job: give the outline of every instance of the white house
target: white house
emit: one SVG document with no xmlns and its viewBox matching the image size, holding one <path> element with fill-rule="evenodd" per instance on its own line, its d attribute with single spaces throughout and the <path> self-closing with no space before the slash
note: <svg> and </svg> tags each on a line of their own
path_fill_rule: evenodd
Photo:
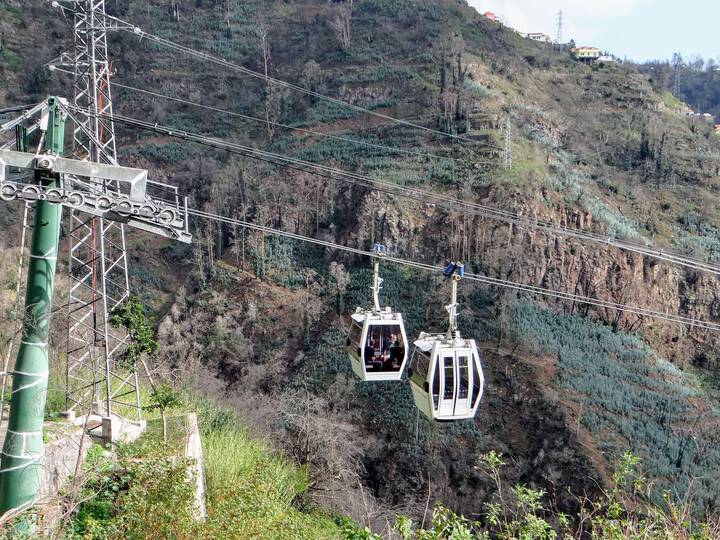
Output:
<svg viewBox="0 0 720 540">
<path fill-rule="evenodd" d="M 552 41 L 551 40 L 550 36 L 544 33 L 528 33 L 526 36 L 528 39 L 540 42 L 546 43 L 550 43 Z"/>
</svg>

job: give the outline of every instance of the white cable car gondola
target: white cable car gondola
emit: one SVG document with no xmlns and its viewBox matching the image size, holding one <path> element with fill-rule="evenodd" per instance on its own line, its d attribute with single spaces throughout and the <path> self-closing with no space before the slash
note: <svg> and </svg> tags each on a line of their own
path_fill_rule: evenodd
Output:
<svg viewBox="0 0 720 540">
<path fill-rule="evenodd" d="M 449 313 L 449 325 L 448 332 L 444 334 L 432 334 L 422 333 L 414 343 L 415 347 L 409 371 L 410 385 L 415 402 L 420 411 L 431 419 L 442 421 L 469 419 L 474 418 L 483 394 L 484 380 L 480 356 L 474 339 L 461 339 L 457 323 L 457 286 L 464 273 L 464 265 L 457 263 L 450 263 L 443 273 L 452 280 L 452 302 L 446 308 Z"/>
<path fill-rule="evenodd" d="M 373 287 L 373 307 L 369 309 L 358 308 L 351 318 L 352 322 L 347 341 L 347 349 L 353 371 L 364 381 L 400 381 L 407 359 L 407 340 L 402 315 L 393 311 L 388 307 L 381 309 L 379 299 L 379 293 L 382 287 L 382 280 L 379 276 L 379 260 L 385 253 L 384 246 L 377 244 L 373 247 L 377 257 L 373 261 L 374 272 Z"/>
</svg>

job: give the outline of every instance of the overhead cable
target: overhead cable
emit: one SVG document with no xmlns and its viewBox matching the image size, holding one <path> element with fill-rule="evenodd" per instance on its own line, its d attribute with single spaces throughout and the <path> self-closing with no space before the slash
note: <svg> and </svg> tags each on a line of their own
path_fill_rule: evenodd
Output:
<svg viewBox="0 0 720 540">
<path fill-rule="evenodd" d="M 30 110 L 37 105 L 35 104 L 29 104 L 25 105 L 13 106 L 0 109 L 0 115 Z"/>
<path fill-rule="evenodd" d="M 471 143 L 477 145 L 491 146 L 496 149 L 500 147 L 486 144 L 465 136 L 449 133 L 388 115 L 336 98 L 317 92 L 293 83 L 271 77 L 262 73 L 234 63 L 228 60 L 206 53 L 147 32 L 141 28 L 117 17 L 105 15 L 105 19 L 115 23 L 117 29 L 185 54 L 220 66 L 245 75 L 259 79 L 277 86 L 299 92 L 314 98 L 369 115 L 439 136 Z M 50 2 L 65 11 L 74 12 L 69 6 L 65 6 L 56 2 Z"/>
<path fill-rule="evenodd" d="M 714 331 L 720 331 L 720 324 L 684 316 L 660 312 L 640 307 L 583 296 L 491 277 L 473 273 L 465 273 L 465 279 L 503 288 L 549 297 L 581 304 L 586 304 L 618 312 L 630 313 L 642 317 L 646 317 L 684 325 L 693 328 L 698 328 Z M 232 225 L 294 240 L 310 243 L 331 249 L 335 249 L 356 255 L 370 257 L 377 257 L 376 253 L 306 236 L 219 215 L 195 209 L 189 209 L 188 213 L 196 217 Z M 431 265 L 397 257 L 386 255 L 383 260 L 431 272 L 443 273 L 444 267 Z"/>
<path fill-rule="evenodd" d="M 439 206 L 450 212 L 469 214 L 518 226 L 576 239 L 635 253 L 684 267 L 720 276 L 720 267 L 711 263 L 690 258 L 664 250 L 660 250 L 623 240 L 603 236 L 590 232 L 576 229 L 489 206 L 462 200 L 451 196 L 396 184 L 334 167 L 310 162 L 300 159 L 218 139 L 122 116 L 116 114 L 112 118 L 113 122 L 147 130 L 214 148 L 332 180 L 346 182 L 390 194 L 414 200 L 422 204 Z"/>
<path fill-rule="evenodd" d="M 475 160 L 440 155 L 370 142 L 331 134 L 299 127 L 253 116 L 223 109 L 144 89 L 134 87 L 114 82 L 114 87 L 148 95 L 189 106 L 195 107 L 238 118 L 262 124 L 270 125 L 314 136 L 336 140 L 355 145 L 385 150 L 398 154 L 404 154 L 429 159 L 445 160 L 475 164 L 480 163 Z M 481 164 L 491 164 L 494 162 L 481 162 Z"/>
<path fill-rule="evenodd" d="M 581 240 L 596 242 L 700 271 L 720 275 L 720 266 L 674 253 L 668 250 L 657 250 L 642 244 L 628 240 L 621 240 L 571 228 L 534 218 L 528 218 L 488 207 L 482 208 L 477 205 L 470 205 L 478 209 L 474 212 L 464 209 L 458 211 L 472 213 L 493 219 L 497 219 L 521 226 L 544 230 Z M 178 50 L 182 52 L 276 84 L 302 92 L 312 96 L 392 121 L 441 135 L 474 143 L 472 139 L 443 132 L 386 115 L 309 90 L 296 85 L 275 79 L 236 64 L 150 34 L 122 19 L 106 15 L 106 19 L 117 24 L 116 29 L 125 31 Z M 66 11 L 73 11 L 68 7 L 55 2 L 50 2 Z M 249 156 L 258 159 L 264 159 L 257 156 Z M 463 203 L 463 207 L 467 207 L 469 203 Z"/>
<path fill-rule="evenodd" d="M 394 117 L 336 98 L 308 89 L 293 83 L 271 77 L 264 74 L 236 64 L 229 61 L 148 33 L 137 27 L 132 30 L 123 28 L 124 31 L 191 56 L 198 58 L 264 81 L 280 87 L 290 89 L 321 100 L 365 114 L 373 116 L 394 123 L 400 124 L 435 135 L 471 143 L 477 145 L 478 141 L 461 135 L 453 134 Z M 481 143 L 485 146 L 498 147 Z"/>
</svg>

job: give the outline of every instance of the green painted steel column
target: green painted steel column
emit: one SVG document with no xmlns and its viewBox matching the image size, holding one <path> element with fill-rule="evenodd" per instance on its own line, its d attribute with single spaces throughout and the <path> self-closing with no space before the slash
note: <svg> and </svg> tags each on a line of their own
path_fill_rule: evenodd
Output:
<svg viewBox="0 0 720 540">
<path fill-rule="evenodd" d="M 49 326 L 52 307 L 52 300 L 62 214 L 62 205 L 37 200 L 27 278 L 26 300 L 23 324 L 22 340 L 18 352 L 13 379 L 8 428 L 0 461 L 0 514 L 30 503 L 36 499 L 42 476 L 43 444 L 43 424 L 49 371 L 48 350 Z M 63 154 L 65 121 L 57 98 L 49 98 L 48 103 L 50 108 L 47 131 L 45 135 L 45 147 L 48 153 L 58 156 Z M 36 181 L 48 187 L 59 187 L 59 179 L 51 173 L 36 172 Z"/>
</svg>

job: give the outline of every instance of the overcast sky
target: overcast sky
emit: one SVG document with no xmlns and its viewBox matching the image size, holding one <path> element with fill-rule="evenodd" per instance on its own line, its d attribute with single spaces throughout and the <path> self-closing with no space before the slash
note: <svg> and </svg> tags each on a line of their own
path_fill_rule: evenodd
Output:
<svg viewBox="0 0 720 540">
<path fill-rule="evenodd" d="M 574 38 L 578 45 L 592 45 L 608 50 L 620 57 L 627 57 L 635 60 L 668 59 L 678 50 L 685 57 L 699 54 L 705 57 L 720 57 L 720 41 L 716 36 L 720 20 L 720 0 L 602 0 L 594 2 L 583 0 L 468 0 L 470 4 L 481 12 L 492 11 L 503 18 L 507 24 L 524 32 L 545 32 L 555 38 L 557 13 L 563 9 L 565 21 L 563 36 L 565 41 Z"/>
</svg>

